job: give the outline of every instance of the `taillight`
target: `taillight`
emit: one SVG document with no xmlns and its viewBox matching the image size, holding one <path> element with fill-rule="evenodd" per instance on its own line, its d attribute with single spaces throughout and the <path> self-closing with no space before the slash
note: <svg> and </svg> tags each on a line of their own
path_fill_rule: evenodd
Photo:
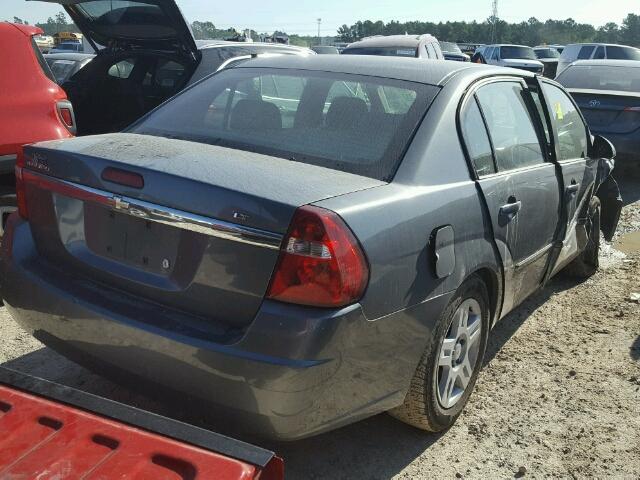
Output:
<svg viewBox="0 0 640 480">
<path fill-rule="evenodd" d="M 62 122 L 65 126 L 69 132 L 75 135 L 77 130 L 76 128 L 75 117 L 72 104 L 68 100 L 65 100 L 57 102 L 56 107 L 59 116 Z"/>
<path fill-rule="evenodd" d="M 28 212 L 26 198 L 25 182 L 23 176 L 23 169 L 25 165 L 25 159 L 23 149 L 19 148 L 16 161 L 15 170 L 16 195 L 16 199 L 19 215 L 24 219 L 28 219 Z"/>
<path fill-rule="evenodd" d="M 625 106 L 624 111 L 629 112 L 640 112 L 640 108 L 639 106 L 636 106 L 632 107 L 626 107 Z"/>
<path fill-rule="evenodd" d="M 312 206 L 304 206 L 296 210 L 287 234 L 284 240 L 280 256 L 267 293 L 268 298 L 284 302 L 319 307 L 340 307 L 356 302 L 361 298 L 368 283 L 369 271 L 366 260 L 358 242 L 343 220 L 337 214 L 325 209 Z"/>
</svg>

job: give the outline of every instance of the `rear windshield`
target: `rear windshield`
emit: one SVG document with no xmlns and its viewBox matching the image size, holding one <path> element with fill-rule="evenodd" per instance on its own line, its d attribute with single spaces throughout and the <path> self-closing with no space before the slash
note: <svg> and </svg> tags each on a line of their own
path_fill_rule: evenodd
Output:
<svg viewBox="0 0 640 480">
<path fill-rule="evenodd" d="M 299 162 L 316 165 L 387 181 L 392 178 L 415 131 L 438 90 L 435 86 L 367 76 L 308 71 L 237 68 L 223 71 L 187 90 L 131 128 L 134 133 L 162 136 L 218 145 L 276 156 Z"/>
<path fill-rule="evenodd" d="M 535 60 L 536 56 L 532 48 L 528 47 L 514 46 L 502 46 L 500 53 L 500 58 L 505 59 L 522 59 Z"/>
<path fill-rule="evenodd" d="M 72 60 L 56 60 L 46 59 L 55 77 L 57 83 L 61 85 L 71 76 L 75 68 L 76 62 Z"/>
<path fill-rule="evenodd" d="M 562 72 L 556 80 L 567 88 L 574 89 L 581 89 L 604 90 L 634 92 L 640 92 L 640 67 L 587 66 L 574 65 L 569 67 Z"/>
<path fill-rule="evenodd" d="M 43 73 L 51 80 L 54 82 L 56 81 L 55 77 L 52 72 L 42 53 L 40 49 L 37 45 L 34 37 L 31 37 L 31 43 L 32 49 L 41 68 Z"/>
<path fill-rule="evenodd" d="M 462 52 L 458 45 L 454 43 L 450 42 L 440 42 L 440 45 L 443 52 L 454 53 L 462 53 Z"/>
<path fill-rule="evenodd" d="M 559 52 L 556 49 L 552 48 L 547 48 L 543 49 L 535 49 L 535 53 L 537 57 L 537 58 L 541 59 L 548 58 L 559 58 L 560 56 Z"/>
<path fill-rule="evenodd" d="M 409 47 L 355 47 L 353 48 L 349 48 L 343 51 L 343 54 L 358 55 L 388 56 L 409 57 L 418 57 L 418 49 Z"/>
</svg>

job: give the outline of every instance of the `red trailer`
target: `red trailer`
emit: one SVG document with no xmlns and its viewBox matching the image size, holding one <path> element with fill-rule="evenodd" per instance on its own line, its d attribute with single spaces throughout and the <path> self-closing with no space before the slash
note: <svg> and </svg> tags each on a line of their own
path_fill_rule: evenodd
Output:
<svg viewBox="0 0 640 480">
<path fill-rule="evenodd" d="M 66 479 L 107 480 L 116 479 L 155 480 L 280 480 L 284 479 L 283 462 L 273 452 L 203 429 L 61 385 L 0 367 L 0 479 L 20 479 L 57 480 Z"/>
</svg>

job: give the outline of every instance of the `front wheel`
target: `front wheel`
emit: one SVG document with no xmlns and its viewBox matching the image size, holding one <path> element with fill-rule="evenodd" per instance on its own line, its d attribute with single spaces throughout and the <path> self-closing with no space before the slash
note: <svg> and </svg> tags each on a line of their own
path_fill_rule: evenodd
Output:
<svg viewBox="0 0 640 480">
<path fill-rule="evenodd" d="M 388 412 L 394 417 L 413 426 L 427 431 L 438 432 L 449 428 L 460 415 L 472 392 L 482 365 L 487 342 L 490 320 L 489 298 L 486 286 L 479 277 L 473 276 L 459 288 L 453 299 L 441 315 L 430 343 L 423 356 L 411 382 L 410 388 L 403 404 Z"/>
</svg>

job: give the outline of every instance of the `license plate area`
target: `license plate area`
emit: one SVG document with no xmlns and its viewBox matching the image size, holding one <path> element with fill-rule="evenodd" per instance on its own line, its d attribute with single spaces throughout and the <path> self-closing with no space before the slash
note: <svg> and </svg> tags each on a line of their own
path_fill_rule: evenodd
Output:
<svg viewBox="0 0 640 480">
<path fill-rule="evenodd" d="M 173 270 L 179 246 L 181 230 L 141 218 L 117 212 L 98 205 L 86 203 L 84 209 L 85 240 L 88 248 L 94 253 L 153 273 L 167 275 Z"/>
</svg>

